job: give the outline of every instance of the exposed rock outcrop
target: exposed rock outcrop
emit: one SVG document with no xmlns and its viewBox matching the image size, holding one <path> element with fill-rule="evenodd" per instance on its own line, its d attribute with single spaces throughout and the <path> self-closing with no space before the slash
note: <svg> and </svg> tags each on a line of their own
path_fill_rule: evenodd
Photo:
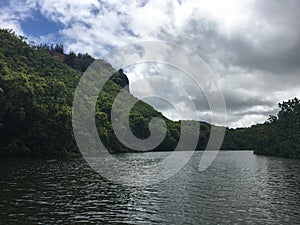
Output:
<svg viewBox="0 0 300 225">
<path fill-rule="evenodd" d="M 114 73 L 110 79 L 111 80 L 119 85 L 123 88 L 125 88 L 129 93 L 129 81 L 126 75 L 126 74 L 123 73 L 123 69 L 119 69 L 116 73 Z"/>
</svg>

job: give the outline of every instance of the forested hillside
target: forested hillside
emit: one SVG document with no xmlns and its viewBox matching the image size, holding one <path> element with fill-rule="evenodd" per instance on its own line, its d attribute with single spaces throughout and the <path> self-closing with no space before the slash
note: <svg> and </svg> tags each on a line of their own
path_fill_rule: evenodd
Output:
<svg viewBox="0 0 300 225">
<path fill-rule="evenodd" d="M 80 77 L 80 72 L 69 67 L 55 58 L 50 56 L 45 50 L 35 47 L 31 47 L 25 43 L 24 38 L 15 36 L 12 31 L 6 30 L 0 30 L 0 37 L 0 121 L 1 125 L 0 130 L 0 155 L 10 156 L 14 155 L 18 156 L 29 155 L 39 156 L 46 155 L 56 155 L 74 152 L 74 142 L 72 137 L 71 126 L 72 96 Z"/>
<path fill-rule="evenodd" d="M 73 95 L 82 74 L 77 66 L 80 62 L 78 57 L 74 63 L 69 62 L 69 66 L 54 53 L 44 48 L 28 45 L 22 37 L 16 36 L 11 30 L 0 30 L 0 37 L 0 131 L 0 155 L 5 156 L 51 156 L 79 154 L 73 136 L 71 119 Z M 101 139 L 111 152 L 122 152 L 131 150 L 120 143 L 115 136 L 112 128 L 110 114 L 111 106 L 115 97 L 128 81 L 122 70 L 116 71 L 110 66 L 113 76 L 106 84 L 104 90 L 100 92 L 96 109 L 96 120 L 99 127 L 98 131 Z M 134 106 L 130 116 L 130 123 L 133 133 L 140 138 L 145 138 L 149 136 L 148 122 L 154 117 L 160 117 L 164 119 L 168 127 L 166 138 L 157 149 L 170 150 L 176 147 L 180 134 L 180 122 L 175 122 L 168 120 L 146 103 L 140 101 Z M 209 134 L 209 125 L 202 123 L 203 131 L 198 147 L 204 149 L 206 145 L 206 140 Z"/>
<path fill-rule="evenodd" d="M 72 126 L 72 104 L 75 90 L 84 70 L 95 60 L 87 54 L 65 54 L 59 44 L 55 47 L 39 46 L 31 46 L 27 44 L 24 37 L 17 36 L 10 30 L 0 30 L 0 156 L 10 157 L 17 156 L 33 156 L 37 157 L 69 155 L 78 155 L 79 153 L 74 140 Z M 295 99 L 279 104 L 281 110 L 277 116 L 273 116 L 264 124 L 255 125 L 250 128 L 228 129 L 222 146 L 222 150 L 255 150 L 255 153 L 296 158 L 300 158 L 299 100 Z M 122 88 L 128 85 L 128 80 L 122 69 L 116 71 L 108 63 L 101 61 L 106 64 L 112 76 L 98 96 L 95 116 L 99 136 L 106 147 L 112 152 L 127 152 L 132 150 L 122 144 L 116 137 L 111 122 L 111 107 L 115 98 Z M 172 150 L 176 148 L 180 135 L 181 122 L 175 122 L 167 119 L 162 114 L 146 103 L 139 101 L 131 110 L 129 119 L 132 132 L 138 138 L 145 139 L 150 135 L 149 122 L 154 117 L 160 117 L 166 122 L 167 128 L 166 136 L 162 143 L 154 150 Z M 200 121 L 201 130 L 197 150 L 205 149 L 209 138 L 211 125 Z M 135 97 L 128 93 L 128 97 L 134 99 Z"/>
<path fill-rule="evenodd" d="M 280 110 L 277 116 L 272 115 L 265 124 L 261 125 L 257 125 L 252 127 L 248 129 L 248 134 L 251 138 L 255 144 L 253 146 L 254 152 L 258 154 L 283 157 L 296 158 L 300 158 L 300 100 L 297 98 L 295 98 L 278 104 L 280 108 Z"/>
<path fill-rule="evenodd" d="M 249 128 L 228 129 L 225 138 L 222 148 L 227 149 L 227 147 L 234 149 L 247 149 L 254 150 L 254 154 L 292 158 L 300 158 L 300 101 L 297 97 L 278 104 L 280 110 L 277 115 L 270 115 L 266 123 L 254 125 Z"/>
</svg>

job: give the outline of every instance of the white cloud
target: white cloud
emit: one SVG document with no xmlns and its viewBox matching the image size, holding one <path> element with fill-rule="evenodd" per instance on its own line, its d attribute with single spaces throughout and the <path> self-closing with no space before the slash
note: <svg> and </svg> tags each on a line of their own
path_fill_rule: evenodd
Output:
<svg viewBox="0 0 300 225">
<path fill-rule="evenodd" d="M 196 1 L 154 0 L 147 1 L 119 0 L 100 1 L 96 0 L 77 1 L 73 0 L 60 1 L 54 0 L 25 0 L 21 3 L 15 0 L 8 6 L 1 9 L 0 20 L 0 26 L 13 28 L 18 34 L 24 34 L 19 22 L 31 16 L 32 10 L 38 10 L 47 18 L 62 25 L 60 32 L 61 38 L 68 49 L 79 52 L 87 52 L 98 58 L 113 48 L 137 41 L 158 39 L 172 42 L 187 47 L 201 56 L 210 66 L 216 75 L 223 89 L 228 109 L 228 124 L 233 127 L 240 126 L 247 126 L 254 123 L 264 121 L 270 113 L 274 113 L 277 102 L 300 95 L 300 21 L 299 16 L 300 4 L 296 1 L 289 0 L 285 1 L 235 0 L 200 0 Z M 199 114 L 202 119 L 209 120 L 209 114 L 203 100 L 203 95 L 198 91 L 194 91 L 190 83 L 177 72 L 171 71 L 160 65 L 154 65 L 150 67 L 143 65 L 136 65 L 128 71 L 129 78 L 131 82 L 153 74 L 159 74 L 188 89 L 190 97 L 199 101 Z M 50 35 L 42 37 L 29 37 L 37 41 L 44 40 L 50 41 L 58 38 Z M 177 114 L 169 108 L 163 111 L 173 119 Z M 174 95 L 178 107 L 185 107 L 178 95 Z M 146 89 L 135 87 L 130 88 L 136 95 Z"/>
</svg>

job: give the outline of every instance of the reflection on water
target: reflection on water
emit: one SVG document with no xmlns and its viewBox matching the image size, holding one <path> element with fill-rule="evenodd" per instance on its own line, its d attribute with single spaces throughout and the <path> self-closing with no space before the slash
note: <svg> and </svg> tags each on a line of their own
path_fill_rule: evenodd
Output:
<svg viewBox="0 0 300 225">
<path fill-rule="evenodd" d="M 79 159 L 65 160 L 1 160 L 0 171 L 1 175 L 0 182 L 1 191 L 0 196 L 0 224 L 61 224 L 84 223 L 107 224 L 111 223 L 124 224 L 164 223 L 179 224 L 300 224 L 300 165 L 299 160 L 272 158 L 254 155 L 250 152 L 229 152 L 221 152 L 211 166 L 203 172 L 198 171 L 199 162 L 202 152 L 196 152 L 187 166 L 172 178 L 162 183 L 146 187 L 125 187 L 106 180 L 90 169 L 84 161 Z M 163 158 L 170 153 L 150 153 L 121 155 L 122 160 L 138 161 L 143 162 L 136 165 L 145 165 Z M 114 171 L 119 168 L 110 168 Z"/>
</svg>

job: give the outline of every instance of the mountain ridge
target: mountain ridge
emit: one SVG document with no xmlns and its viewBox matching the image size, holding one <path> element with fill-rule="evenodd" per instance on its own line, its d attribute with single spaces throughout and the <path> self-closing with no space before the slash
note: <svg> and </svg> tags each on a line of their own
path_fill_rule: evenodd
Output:
<svg viewBox="0 0 300 225">
<path fill-rule="evenodd" d="M 87 54 L 80 54 L 70 53 L 69 55 L 62 53 L 60 48 L 52 50 L 39 46 L 29 45 L 22 36 L 18 36 L 11 30 L 0 30 L 0 153 L 0 157 L 51 157 L 76 155 L 80 154 L 73 136 L 72 125 L 72 108 L 74 93 L 85 68 L 96 60 Z M 145 102 L 139 100 L 130 94 L 128 78 L 121 68 L 117 71 L 106 62 L 99 60 L 106 64 L 107 73 L 112 74 L 111 78 L 107 81 L 98 97 L 95 116 L 99 136 L 108 150 L 113 153 L 134 151 L 119 141 L 114 132 L 111 121 L 111 108 L 115 98 L 123 88 L 127 89 L 129 98 L 137 102 L 130 112 L 129 118 L 130 130 L 137 138 L 144 139 L 150 137 L 149 123 L 153 117 L 158 117 L 165 121 L 167 127 L 166 136 L 160 145 L 156 147 L 153 151 L 174 150 L 178 144 L 181 132 L 181 121 L 171 121 Z M 258 124 L 249 128 L 227 129 L 221 150 L 246 150 L 253 149 L 255 154 L 271 155 L 283 157 L 300 158 L 300 135 L 299 126 L 300 105 L 299 100 L 296 98 L 278 105 L 282 109 L 277 116 L 272 116 L 263 124 Z M 199 122 L 201 132 L 196 148 L 198 150 L 204 150 L 207 145 L 212 125 L 204 122 Z M 56 51 L 65 57 L 57 57 Z M 120 108 L 119 112 L 125 111 Z"/>
</svg>

